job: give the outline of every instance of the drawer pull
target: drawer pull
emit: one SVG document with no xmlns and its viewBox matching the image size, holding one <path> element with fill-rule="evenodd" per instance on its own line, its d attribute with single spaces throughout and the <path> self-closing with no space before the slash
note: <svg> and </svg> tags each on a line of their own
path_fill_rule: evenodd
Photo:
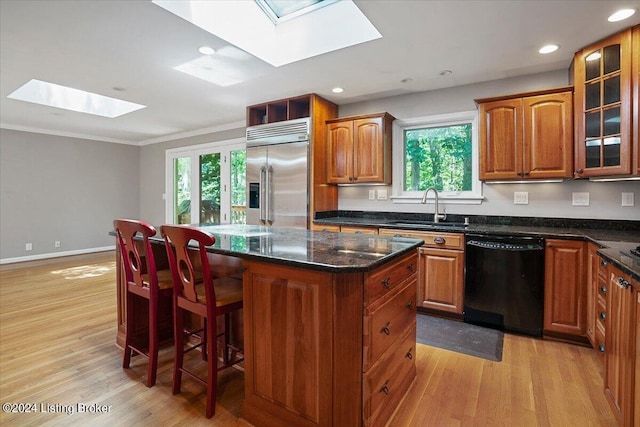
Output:
<svg viewBox="0 0 640 427">
<path fill-rule="evenodd" d="M 434 239 L 434 243 L 439 244 L 445 244 L 446 242 L 447 241 L 443 238 L 441 237 L 437 237 Z"/>
<path fill-rule="evenodd" d="M 381 329 L 381 333 L 382 332 L 387 335 L 390 335 L 390 331 L 389 326 L 390 326 L 390 322 L 386 322 L 388 323 Z"/>
<path fill-rule="evenodd" d="M 411 310 L 412 312 L 414 308 L 414 301 L 412 300 L 411 299 L 407 305 L 406 304 L 407 309 Z"/>
<path fill-rule="evenodd" d="M 601 353 L 604 353 L 605 351 L 605 345 L 603 344 L 599 344 L 598 349 Z"/>
<path fill-rule="evenodd" d="M 381 281 L 382 286 L 386 289 L 390 289 L 390 277 Z"/>
<path fill-rule="evenodd" d="M 405 357 L 411 360 L 412 358 L 413 360 L 412 349 L 411 347 L 407 353 L 406 353 Z"/>
<path fill-rule="evenodd" d="M 607 288 L 606 286 L 602 286 L 600 287 L 600 291 L 602 294 L 606 294 L 607 292 Z"/>
<path fill-rule="evenodd" d="M 600 266 L 607 266 L 608 264 L 608 262 L 604 260 L 601 260 L 600 264 L 602 265 Z"/>
<path fill-rule="evenodd" d="M 380 389 L 380 391 L 387 395 L 391 392 L 390 391 L 388 385 L 389 380 L 388 379 Z"/>
<path fill-rule="evenodd" d="M 599 313 L 599 315 L 600 319 L 605 320 L 606 318 L 606 311 L 603 311 Z"/>
<path fill-rule="evenodd" d="M 411 273 L 415 272 L 415 268 L 413 264 L 409 264 L 407 267 L 407 268 Z"/>
</svg>

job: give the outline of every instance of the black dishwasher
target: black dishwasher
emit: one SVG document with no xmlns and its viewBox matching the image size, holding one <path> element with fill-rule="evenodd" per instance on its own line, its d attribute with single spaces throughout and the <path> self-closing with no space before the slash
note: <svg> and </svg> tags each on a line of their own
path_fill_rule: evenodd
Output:
<svg viewBox="0 0 640 427">
<path fill-rule="evenodd" d="M 542 336 L 544 303 L 544 239 L 539 237 L 466 234 L 464 312 L 463 317 L 465 322 L 528 335 Z"/>
</svg>

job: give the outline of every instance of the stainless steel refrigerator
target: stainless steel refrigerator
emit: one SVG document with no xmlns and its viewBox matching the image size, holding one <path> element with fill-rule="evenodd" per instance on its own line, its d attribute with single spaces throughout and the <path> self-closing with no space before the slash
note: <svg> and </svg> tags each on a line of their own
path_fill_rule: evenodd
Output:
<svg viewBox="0 0 640 427">
<path fill-rule="evenodd" d="M 247 128 L 246 172 L 247 192 L 247 224 L 283 227 L 307 228 L 308 220 L 309 182 L 308 164 L 309 142 L 309 119 L 305 118 L 254 126 Z"/>
</svg>

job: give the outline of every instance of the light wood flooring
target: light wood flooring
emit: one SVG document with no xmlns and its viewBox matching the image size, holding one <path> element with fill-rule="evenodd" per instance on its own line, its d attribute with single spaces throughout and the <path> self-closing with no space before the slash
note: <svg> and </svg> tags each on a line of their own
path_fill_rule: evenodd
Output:
<svg viewBox="0 0 640 427">
<path fill-rule="evenodd" d="M 122 351 L 115 345 L 116 327 L 116 300 L 114 252 L 101 253 L 0 266 L 0 402 L 30 404 L 31 413 L 0 413 L 0 426 L 119 426 L 130 425 L 249 426 L 239 418 L 243 389 L 243 372 L 235 369 L 222 370 L 219 382 L 216 415 L 211 420 L 204 417 L 205 394 L 203 386 L 184 378 L 182 394 L 171 395 L 172 348 L 164 348 L 161 353 L 157 384 L 149 389 L 142 384 L 146 373 L 146 362 L 133 358 L 132 370 L 121 369 Z M 605 399 L 602 384 L 603 369 L 593 349 L 573 345 L 506 334 L 502 362 L 494 362 L 418 344 L 416 355 L 418 378 L 388 425 L 394 426 L 615 426 L 615 419 Z M 83 405 L 103 405 L 109 410 L 105 413 L 79 412 Z"/>
</svg>

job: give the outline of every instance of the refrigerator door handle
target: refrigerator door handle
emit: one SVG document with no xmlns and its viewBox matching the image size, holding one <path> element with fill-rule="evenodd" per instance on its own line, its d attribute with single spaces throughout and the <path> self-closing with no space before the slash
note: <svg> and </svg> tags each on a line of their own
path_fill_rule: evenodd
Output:
<svg viewBox="0 0 640 427">
<path fill-rule="evenodd" d="M 273 169 L 271 165 L 269 165 L 266 170 L 266 221 L 269 226 L 273 223 L 273 219 L 271 215 L 271 198 L 273 193 L 271 186 L 272 181 Z"/>
<path fill-rule="evenodd" d="M 260 219 L 260 223 L 264 225 L 266 220 L 265 209 L 265 196 L 264 198 L 265 188 L 266 166 L 262 166 L 259 170 L 259 184 L 260 188 L 259 193 Z"/>
</svg>

